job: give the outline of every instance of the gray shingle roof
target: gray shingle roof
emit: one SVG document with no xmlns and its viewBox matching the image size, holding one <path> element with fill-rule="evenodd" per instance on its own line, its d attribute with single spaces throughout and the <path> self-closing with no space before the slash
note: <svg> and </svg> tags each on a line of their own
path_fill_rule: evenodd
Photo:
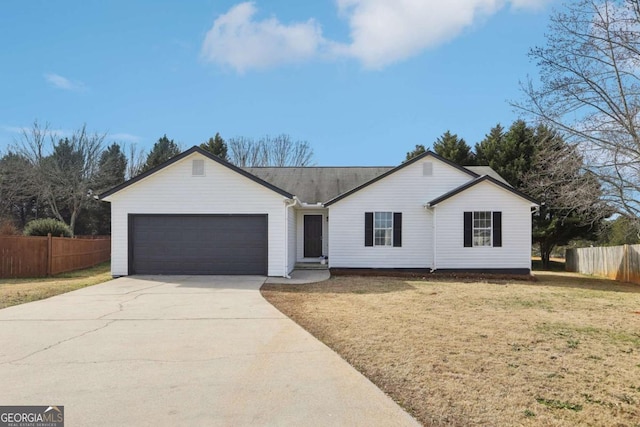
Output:
<svg viewBox="0 0 640 427">
<path fill-rule="evenodd" d="M 494 170 L 488 166 L 465 166 L 465 168 L 475 173 L 480 176 L 486 175 L 491 177 L 505 184 L 510 186 L 510 184 L 501 176 Z"/>
<path fill-rule="evenodd" d="M 394 168 L 392 167 L 255 167 L 253 168 L 242 168 L 246 171 L 267 182 L 296 196 L 302 201 L 308 203 L 325 202 L 367 182 Z"/>
</svg>

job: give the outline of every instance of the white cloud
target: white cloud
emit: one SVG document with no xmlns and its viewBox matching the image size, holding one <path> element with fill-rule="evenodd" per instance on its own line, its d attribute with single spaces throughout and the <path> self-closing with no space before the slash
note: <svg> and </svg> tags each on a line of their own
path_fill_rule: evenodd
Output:
<svg viewBox="0 0 640 427">
<path fill-rule="evenodd" d="M 44 76 L 45 80 L 53 87 L 65 90 L 76 91 L 80 91 L 86 88 L 82 82 L 72 81 L 60 75 L 53 73 L 45 73 Z"/>
<path fill-rule="evenodd" d="M 540 9 L 556 0 L 510 0 L 510 2 L 514 8 L 519 9 L 539 10 Z"/>
<path fill-rule="evenodd" d="M 253 19 L 257 11 L 253 2 L 245 2 L 232 7 L 227 13 L 219 16 L 214 22 L 212 27 L 206 34 L 202 48 L 201 55 L 205 60 L 223 65 L 230 66 L 240 72 L 250 68 L 267 68 L 277 64 L 297 62 L 311 58 L 317 54 L 324 41 L 322 37 L 320 27 L 311 19 L 305 22 L 285 25 L 273 17 L 259 21 Z"/>
<path fill-rule="evenodd" d="M 451 39 L 457 35 L 465 28 L 471 25 L 479 15 L 491 14 L 499 8 L 499 0 L 456 0 L 440 1 L 408 0 L 338 0 L 339 11 L 348 17 L 351 33 L 351 42 L 340 49 L 348 55 L 357 58 L 368 68 L 380 68 L 384 66 L 412 56 L 427 48 L 438 45 Z"/>
<path fill-rule="evenodd" d="M 231 67 L 241 72 L 254 68 L 266 68 L 286 63 L 299 62 L 319 57 L 332 58 L 348 57 L 358 59 L 366 68 L 380 68 L 416 55 L 426 49 L 435 47 L 452 39 L 481 19 L 488 17 L 507 5 L 517 9 L 537 9 L 554 0 L 335 0 L 340 16 L 344 18 L 350 28 L 350 41 L 345 43 L 328 40 L 323 37 L 320 25 L 312 19 L 302 22 L 283 24 L 274 17 L 262 20 L 254 20 L 257 10 L 253 2 L 240 3 L 216 19 L 204 40 L 201 55 L 207 61 Z"/>
</svg>

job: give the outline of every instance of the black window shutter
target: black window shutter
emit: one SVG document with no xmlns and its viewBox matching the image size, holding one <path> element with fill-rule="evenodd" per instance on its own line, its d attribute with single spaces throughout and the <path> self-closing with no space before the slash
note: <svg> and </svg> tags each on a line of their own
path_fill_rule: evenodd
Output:
<svg viewBox="0 0 640 427">
<path fill-rule="evenodd" d="M 502 224 L 501 226 L 502 220 L 502 212 L 493 212 L 492 224 L 493 230 L 493 247 L 502 247 Z"/>
<path fill-rule="evenodd" d="M 402 213 L 393 213 L 393 247 L 402 247 Z"/>
<path fill-rule="evenodd" d="M 473 212 L 464 212 L 464 247 L 473 247 L 473 241 L 472 237 L 473 231 Z"/>
<path fill-rule="evenodd" d="M 364 229 L 365 237 L 365 246 L 373 246 L 373 212 L 366 212 L 365 215 L 365 231 Z"/>
</svg>

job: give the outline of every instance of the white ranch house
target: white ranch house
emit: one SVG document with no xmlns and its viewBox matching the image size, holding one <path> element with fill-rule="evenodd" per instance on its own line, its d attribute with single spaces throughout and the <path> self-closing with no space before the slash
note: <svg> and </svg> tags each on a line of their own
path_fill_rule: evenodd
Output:
<svg viewBox="0 0 640 427">
<path fill-rule="evenodd" d="M 454 270 L 529 273 L 531 268 L 531 212 L 537 201 L 514 189 L 489 167 L 461 167 L 429 151 L 396 167 L 329 167 L 239 168 L 197 147 L 193 147 L 165 163 L 102 194 L 100 198 L 112 204 L 112 275 L 117 276 L 136 274 L 255 274 L 287 277 L 297 263 L 314 262 L 325 256 L 330 268 L 361 269 Z"/>
</svg>

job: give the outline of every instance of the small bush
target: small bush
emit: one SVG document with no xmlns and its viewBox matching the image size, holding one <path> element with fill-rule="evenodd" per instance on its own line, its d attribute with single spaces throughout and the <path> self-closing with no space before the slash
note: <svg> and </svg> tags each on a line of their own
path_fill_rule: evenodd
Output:
<svg viewBox="0 0 640 427">
<path fill-rule="evenodd" d="M 57 237 L 57 236 L 72 237 L 72 232 L 68 225 L 61 221 L 51 218 L 46 218 L 40 219 L 33 220 L 26 224 L 24 231 L 24 236 L 46 236 L 50 233 L 51 235 Z"/>
<path fill-rule="evenodd" d="M 17 228 L 12 220 L 8 219 L 0 219 L 0 236 L 9 236 L 18 235 L 20 234 Z"/>
</svg>

